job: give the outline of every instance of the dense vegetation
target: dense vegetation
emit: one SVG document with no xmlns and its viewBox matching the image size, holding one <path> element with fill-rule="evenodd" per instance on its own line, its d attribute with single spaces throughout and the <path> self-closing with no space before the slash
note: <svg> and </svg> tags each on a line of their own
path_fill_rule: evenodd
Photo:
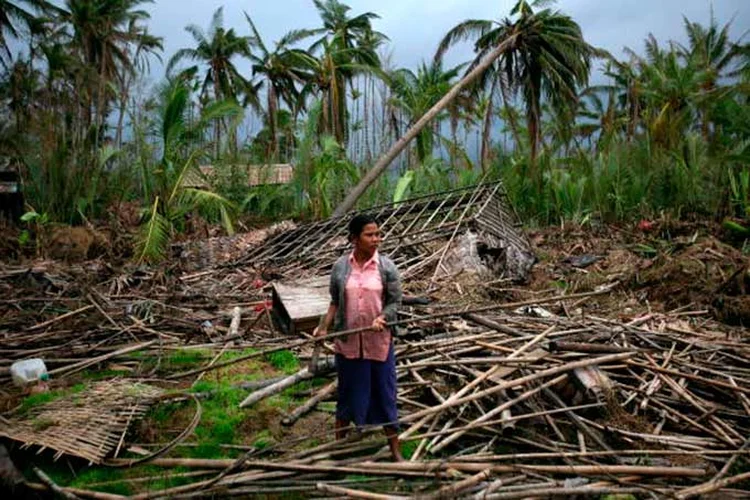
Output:
<svg viewBox="0 0 750 500">
<path fill-rule="evenodd" d="M 620 220 L 660 213 L 714 215 L 744 219 L 750 212 L 750 49 L 743 41 L 730 39 L 729 27 L 712 18 L 707 25 L 683 20 L 689 43 L 683 45 L 649 36 L 644 51 L 630 50 L 625 61 L 587 44 L 576 21 L 544 1 L 519 0 L 508 16 L 497 20 L 467 20 L 456 25 L 418 68 L 393 68 L 386 56 L 389 39 L 371 25 L 379 16 L 373 12 L 355 13 L 337 0 L 313 0 L 320 15 L 320 25 L 293 30 L 272 45 L 248 13 L 246 30 L 225 29 L 221 8 L 207 27 L 187 26 L 194 43 L 168 58 L 163 81 L 149 91 L 150 64 L 162 55 L 162 40 L 148 32 L 147 0 L 0 0 L 0 114 L 0 154 L 22 173 L 30 219 L 75 224 L 105 219 L 128 201 L 143 208 L 138 256 L 147 260 L 161 257 L 171 234 L 185 230 L 188 218 L 198 216 L 230 226 L 240 212 L 266 218 L 326 216 L 378 158 L 486 55 L 502 45 L 502 53 L 489 70 L 448 104 L 361 201 L 363 205 L 479 181 L 483 178 L 503 178 L 519 213 L 537 223 L 592 219 Z M 238 165 L 293 162 L 295 179 L 288 185 L 247 188 L 247 172 Z M 476 59 L 448 68 L 442 57 L 462 40 L 474 43 Z M 603 68 L 607 84 L 589 86 L 590 74 Z M 211 178 L 196 182 L 205 164 L 215 165 Z M 262 123 L 259 133 L 247 135 L 248 122 Z"/>
</svg>

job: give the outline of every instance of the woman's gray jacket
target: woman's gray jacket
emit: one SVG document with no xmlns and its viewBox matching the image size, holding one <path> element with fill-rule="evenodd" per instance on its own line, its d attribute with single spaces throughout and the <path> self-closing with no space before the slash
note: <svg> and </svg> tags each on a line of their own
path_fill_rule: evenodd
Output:
<svg viewBox="0 0 750 500">
<path fill-rule="evenodd" d="M 378 253 L 379 261 L 378 266 L 383 285 L 383 296 L 382 300 L 383 308 L 382 314 L 388 323 L 397 322 L 397 311 L 401 304 L 402 298 L 402 290 L 399 272 L 392 260 Z M 349 259 L 350 254 L 346 254 L 338 259 L 332 268 L 329 287 L 331 298 L 331 303 L 338 308 L 333 323 L 333 331 L 345 331 L 346 320 L 345 315 L 346 307 L 345 303 L 346 283 L 351 273 L 352 268 Z M 397 332 L 395 327 L 390 327 L 391 334 L 395 336 Z"/>
</svg>

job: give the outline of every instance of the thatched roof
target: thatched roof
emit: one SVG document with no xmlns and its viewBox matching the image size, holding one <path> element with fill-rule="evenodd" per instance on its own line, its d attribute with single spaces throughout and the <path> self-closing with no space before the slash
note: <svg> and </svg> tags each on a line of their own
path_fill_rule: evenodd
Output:
<svg viewBox="0 0 750 500">
<path fill-rule="evenodd" d="M 237 172 L 246 177 L 248 186 L 252 186 L 276 184 L 287 184 L 293 179 L 293 165 L 286 163 L 284 164 L 248 165 L 227 165 L 221 167 L 221 171 L 229 173 L 234 167 Z M 208 182 L 218 174 L 212 165 L 200 166 L 202 178 L 189 179 L 187 183 L 189 187 L 206 187 Z"/>
</svg>

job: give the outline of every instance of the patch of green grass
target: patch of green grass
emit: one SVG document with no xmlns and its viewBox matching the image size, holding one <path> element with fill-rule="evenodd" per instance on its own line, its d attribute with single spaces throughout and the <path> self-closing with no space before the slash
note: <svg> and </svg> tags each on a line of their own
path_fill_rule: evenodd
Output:
<svg viewBox="0 0 750 500">
<path fill-rule="evenodd" d="M 406 441 L 401 443 L 401 449 L 403 457 L 407 460 L 411 459 L 418 446 L 418 442 L 413 440 L 411 441 Z"/>
<path fill-rule="evenodd" d="M 92 483 L 112 482 L 126 479 L 124 470 L 120 469 L 103 467 L 92 467 L 82 471 L 71 481 L 66 486 L 84 489 L 88 489 L 88 485 Z M 97 491 L 108 493 L 124 495 L 130 495 L 134 492 L 129 484 L 114 483 L 95 487 Z"/>
<path fill-rule="evenodd" d="M 38 407 L 49 403 L 65 396 L 71 396 L 80 393 L 86 388 L 86 384 L 77 384 L 73 386 L 31 395 L 27 396 L 21 403 L 21 408 L 18 410 L 21 415 L 25 414 L 31 410 Z"/>
<path fill-rule="evenodd" d="M 199 381 L 191 387 L 190 392 L 197 393 L 208 393 L 213 391 L 218 388 L 218 384 L 213 381 L 203 379 Z"/>
<path fill-rule="evenodd" d="M 280 351 L 268 354 L 267 357 L 268 362 L 277 369 L 282 371 L 287 374 L 293 374 L 300 370 L 300 363 L 296 356 L 290 351 L 284 350 L 286 351 Z"/>
<path fill-rule="evenodd" d="M 84 379 L 97 381 L 131 375 L 131 372 L 124 370 L 114 370 L 106 369 L 108 370 L 86 371 L 82 374 Z"/>
<path fill-rule="evenodd" d="M 243 390 L 233 389 L 225 383 L 214 387 L 215 391 L 206 399 L 202 401 L 203 411 L 201 421 L 196 429 L 195 434 L 199 444 L 198 448 L 193 448 L 189 453 L 197 458 L 215 458 L 226 454 L 219 445 L 236 443 L 237 435 L 237 430 L 242 422 L 247 416 L 245 410 L 239 409 L 239 404 L 244 399 Z M 210 387 L 210 381 L 204 387 Z"/>
<path fill-rule="evenodd" d="M 253 354 L 258 350 L 250 348 L 245 348 L 245 349 L 229 351 L 223 354 L 221 358 L 222 361 L 231 361 L 243 357 Z"/>
<path fill-rule="evenodd" d="M 187 404 L 183 402 L 175 402 L 177 403 L 158 404 L 150 410 L 148 417 L 157 424 L 165 424 L 169 422 L 176 411 Z"/>
<path fill-rule="evenodd" d="M 313 387 L 313 381 L 308 381 L 260 403 L 257 409 L 240 409 L 239 404 L 247 395 L 247 391 L 233 387 L 237 383 L 255 378 L 273 376 L 261 360 L 247 360 L 242 363 L 208 373 L 189 390 L 194 393 L 201 393 L 202 417 L 190 441 L 197 446 L 181 448 L 182 456 L 197 458 L 225 458 L 239 455 L 240 451 L 225 448 L 221 445 L 254 443 L 260 448 L 269 446 L 274 442 L 270 433 L 262 432 L 255 436 L 243 434 L 243 423 L 252 418 L 253 412 L 275 407 L 287 410 L 294 405 L 293 394 L 302 387 L 307 388 Z M 158 435 L 162 429 L 172 431 L 175 412 L 180 412 L 178 416 L 181 422 L 193 411 L 192 403 L 183 402 L 156 406 L 152 411 L 149 418 Z M 286 370 L 295 371 L 299 364 L 293 354 L 289 352 L 276 358 L 277 367 L 286 367 Z M 170 363 L 174 362 L 176 357 L 178 362 L 186 362 L 198 359 L 194 352 L 179 351 L 170 356 Z M 252 350 L 231 351 L 222 355 L 219 361 L 230 361 L 249 354 Z M 204 357 L 200 356 L 200 364 L 205 364 L 206 360 L 214 357 L 216 353 L 210 353 Z"/>
<path fill-rule="evenodd" d="M 163 361 L 165 365 L 173 367 L 198 364 L 202 363 L 203 361 L 212 357 L 212 354 L 210 350 L 202 349 L 179 349 L 169 354 Z"/>
</svg>

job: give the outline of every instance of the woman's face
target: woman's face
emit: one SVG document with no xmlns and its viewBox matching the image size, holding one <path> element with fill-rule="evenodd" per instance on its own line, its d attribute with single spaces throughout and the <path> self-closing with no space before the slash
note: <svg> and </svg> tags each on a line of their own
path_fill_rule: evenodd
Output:
<svg viewBox="0 0 750 500">
<path fill-rule="evenodd" d="M 365 225 L 360 235 L 354 239 L 353 244 L 354 242 L 355 249 L 368 254 L 374 253 L 378 248 L 381 241 L 381 236 L 379 228 L 376 223 L 372 223 Z"/>
</svg>

